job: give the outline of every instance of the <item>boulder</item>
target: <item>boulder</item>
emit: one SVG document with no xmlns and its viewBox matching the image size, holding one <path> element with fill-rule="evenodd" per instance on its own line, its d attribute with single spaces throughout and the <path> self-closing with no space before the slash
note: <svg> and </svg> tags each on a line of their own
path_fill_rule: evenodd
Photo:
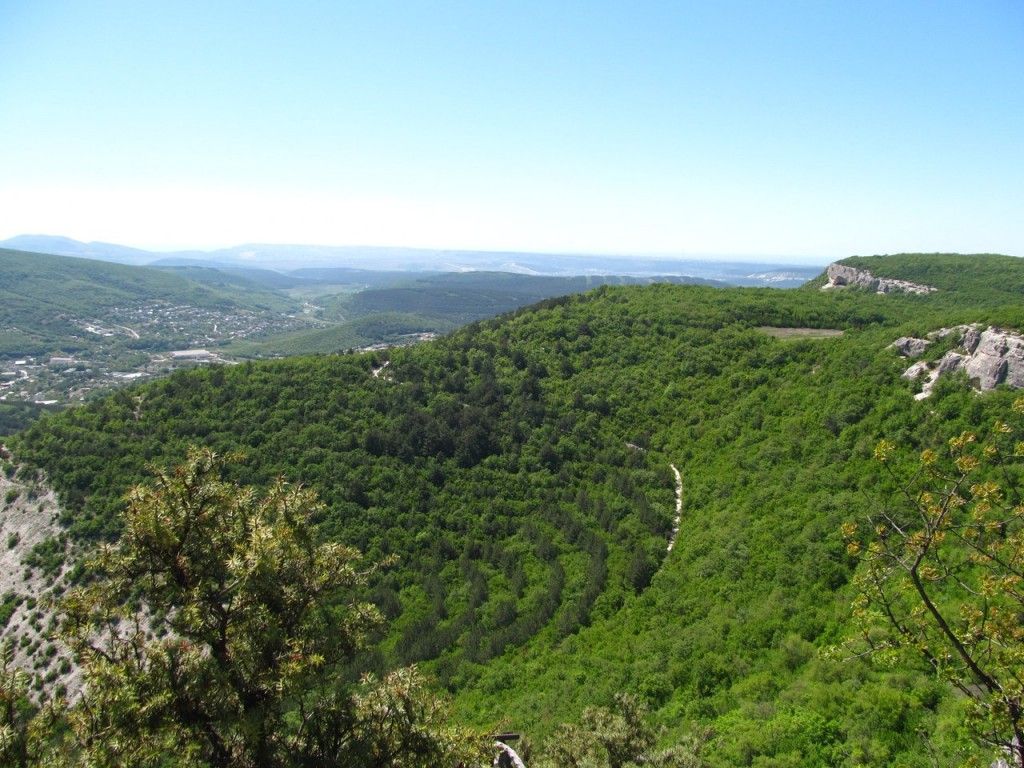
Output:
<svg viewBox="0 0 1024 768">
<path fill-rule="evenodd" d="M 902 378 L 910 380 L 914 380 L 923 374 L 928 373 L 928 364 L 924 361 L 918 361 L 910 366 L 902 375 Z"/>
<path fill-rule="evenodd" d="M 894 341 L 890 346 L 896 349 L 899 354 L 904 357 L 916 357 L 923 353 L 927 347 L 931 342 L 925 339 L 920 339 L 912 337 L 901 337 Z"/>
<path fill-rule="evenodd" d="M 981 333 L 976 327 L 968 326 L 964 333 L 962 340 L 962 346 L 968 354 L 973 354 L 977 348 L 980 341 Z"/>
<path fill-rule="evenodd" d="M 990 327 L 979 334 L 976 346 L 966 367 L 968 375 L 971 379 L 977 379 L 979 388 L 983 391 L 989 390 L 1000 384 L 1005 383 L 1014 388 L 1024 387 L 1024 337 L 994 327 Z"/>
<path fill-rule="evenodd" d="M 955 351 L 949 351 L 940 359 L 936 369 L 940 375 L 953 372 L 963 367 L 968 359 L 968 357 Z"/>
</svg>

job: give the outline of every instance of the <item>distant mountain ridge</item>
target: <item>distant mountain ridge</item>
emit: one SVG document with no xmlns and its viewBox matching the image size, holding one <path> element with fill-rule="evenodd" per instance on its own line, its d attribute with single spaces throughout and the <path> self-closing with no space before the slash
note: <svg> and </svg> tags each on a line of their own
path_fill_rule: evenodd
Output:
<svg viewBox="0 0 1024 768">
<path fill-rule="evenodd" d="M 208 251 L 155 252 L 104 242 L 83 243 L 69 238 L 44 235 L 21 235 L 0 242 L 0 247 L 104 260 L 136 265 L 244 267 L 288 272 L 300 268 L 329 268 L 336 267 L 375 270 L 452 272 L 467 271 L 496 271 L 544 275 L 629 275 L 633 276 L 682 275 L 726 282 L 735 285 L 795 287 L 817 276 L 828 260 L 814 266 L 740 260 L 723 261 L 707 258 L 670 258 L 492 251 L 406 248 L 399 247 L 247 244 Z"/>
<path fill-rule="evenodd" d="M 117 244 L 98 242 L 85 243 L 67 237 L 43 235 L 19 235 L 0 242 L 0 246 L 8 249 L 92 259 L 139 266 L 151 263 L 157 256 L 151 252 Z"/>
</svg>

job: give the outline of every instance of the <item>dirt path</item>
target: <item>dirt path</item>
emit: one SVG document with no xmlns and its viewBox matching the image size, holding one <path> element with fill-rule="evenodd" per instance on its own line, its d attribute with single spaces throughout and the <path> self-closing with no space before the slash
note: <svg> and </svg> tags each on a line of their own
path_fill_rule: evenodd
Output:
<svg viewBox="0 0 1024 768">
<path fill-rule="evenodd" d="M 113 327 L 123 329 L 135 339 L 140 339 L 140 335 L 133 329 L 129 327 L 121 325 L 113 325 Z"/>
<path fill-rule="evenodd" d="M 373 378 L 379 378 L 384 370 L 386 368 L 390 365 L 390 361 L 386 361 L 378 368 L 373 368 L 371 372 Z"/>
<path fill-rule="evenodd" d="M 679 531 L 682 511 L 682 494 L 683 488 L 681 475 L 675 464 L 669 464 L 675 476 L 675 516 L 672 529 L 667 546 L 667 551 L 671 552 L 674 546 Z"/>
</svg>

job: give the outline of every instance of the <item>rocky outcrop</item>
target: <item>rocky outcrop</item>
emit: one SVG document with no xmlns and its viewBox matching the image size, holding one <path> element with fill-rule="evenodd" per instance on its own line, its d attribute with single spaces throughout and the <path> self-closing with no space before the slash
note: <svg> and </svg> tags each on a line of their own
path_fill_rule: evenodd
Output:
<svg viewBox="0 0 1024 768">
<path fill-rule="evenodd" d="M 850 287 L 861 288 L 874 291 L 880 294 L 885 294 L 898 292 L 918 294 L 926 294 L 936 291 L 934 287 L 897 279 L 875 277 L 870 271 L 833 263 L 828 266 L 827 271 L 828 282 L 821 289 L 826 290 Z"/>
<path fill-rule="evenodd" d="M 0 474 L 0 598 L 9 613 L 6 624 L 0 627 L 0 637 L 14 646 L 13 664 L 24 669 L 41 681 L 51 690 L 61 686 L 69 697 L 74 698 L 81 686 L 81 673 L 71 665 L 68 651 L 55 638 L 57 620 L 50 602 L 64 591 L 72 557 L 59 521 L 60 511 L 55 495 L 42 478 L 30 473 L 27 478 L 16 472 L 10 456 L 4 449 L 1 455 L 3 470 Z"/>
<path fill-rule="evenodd" d="M 926 376 L 921 392 L 914 396 L 919 400 L 929 396 L 935 383 L 942 375 L 963 370 L 979 391 L 987 391 L 1003 384 L 1015 389 L 1024 388 L 1024 335 L 991 326 L 983 330 L 978 326 L 961 325 L 953 328 L 944 328 L 927 335 L 933 339 L 944 338 L 953 333 L 960 333 L 960 347 L 949 351 L 936 363 L 916 362 L 903 373 L 903 377 L 914 380 Z M 905 357 L 914 357 L 923 352 L 928 343 L 924 340 L 904 337 L 891 344 Z M 924 345 L 904 343 L 909 341 L 924 342 Z M 910 353 L 904 351 L 918 348 L 920 352 Z"/>
<path fill-rule="evenodd" d="M 981 390 L 991 389 L 1000 384 L 1005 384 L 1016 389 L 1024 387 L 1024 337 L 990 327 L 980 334 L 975 348 L 964 365 L 969 378 L 978 380 Z"/>
</svg>

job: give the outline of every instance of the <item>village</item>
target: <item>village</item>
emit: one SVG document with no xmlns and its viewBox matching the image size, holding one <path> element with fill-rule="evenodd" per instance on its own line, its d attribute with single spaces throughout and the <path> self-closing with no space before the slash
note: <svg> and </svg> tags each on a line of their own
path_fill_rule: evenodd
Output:
<svg viewBox="0 0 1024 768">
<path fill-rule="evenodd" d="M 0 403 L 27 403 L 42 407 L 55 407 L 84 401 L 96 393 L 139 380 L 165 375 L 182 368 L 211 364 L 233 364 L 238 362 L 222 348 L 232 342 L 308 327 L 308 321 L 285 314 L 237 309 L 222 310 L 156 301 L 133 306 L 113 307 L 100 318 L 69 318 L 70 324 L 81 332 L 55 343 L 52 353 L 0 357 Z"/>
</svg>

